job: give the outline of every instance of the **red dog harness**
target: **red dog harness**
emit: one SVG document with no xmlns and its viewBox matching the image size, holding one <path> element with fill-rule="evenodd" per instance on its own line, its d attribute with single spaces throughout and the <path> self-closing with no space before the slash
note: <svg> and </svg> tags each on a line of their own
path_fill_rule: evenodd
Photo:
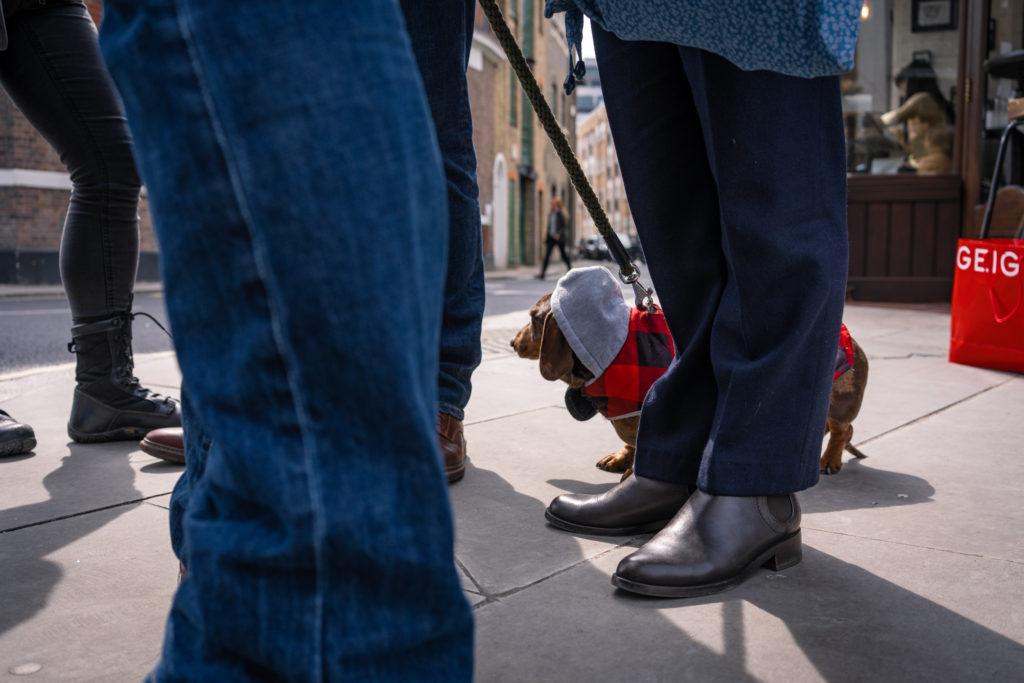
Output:
<svg viewBox="0 0 1024 683">
<path fill-rule="evenodd" d="M 845 324 L 841 324 L 841 328 L 839 345 L 837 352 L 836 362 L 834 372 L 833 381 L 846 372 L 853 368 L 854 360 L 854 353 L 852 343 L 851 336 Z"/>
<path fill-rule="evenodd" d="M 621 419 L 639 414 L 643 400 L 652 384 L 665 373 L 674 356 L 674 344 L 664 316 L 658 307 L 653 306 L 647 312 L 633 307 L 630 312 L 629 331 L 622 349 L 604 373 L 582 389 L 583 394 L 600 413 L 610 420 Z"/>
<path fill-rule="evenodd" d="M 583 396 L 605 417 L 612 420 L 638 415 L 647 392 L 656 380 L 666 372 L 674 356 L 674 345 L 664 316 L 659 309 L 653 307 L 649 312 L 633 307 L 630 312 L 629 330 L 626 341 L 619 353 L 604 373 L 582 389 Z M 854 356 L 851 336 L 845 324 L 841 324 L 841 329 L 833 380 L 853 368 Z"/>
</svg>

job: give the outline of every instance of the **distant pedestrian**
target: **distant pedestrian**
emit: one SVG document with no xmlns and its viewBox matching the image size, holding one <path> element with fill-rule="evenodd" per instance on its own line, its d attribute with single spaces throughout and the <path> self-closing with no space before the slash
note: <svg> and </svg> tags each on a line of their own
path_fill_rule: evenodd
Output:
<svg viewBox="0 0 1024 683">
<path fill-rule="evenodd" d="M 546 239 L 546 251 L 540 272 L 536 275 L 536 279 L 544 279 L 551 254 L 556 246 L 559 250 L 562 258 L 566 265 L 567 270 L 572 269 L 566 246 L 568 227 L 567 219 L 562 209 L 561 200 L 556 196 L 551 202 L 551 210 L 549 214 Z"/>
</svg>

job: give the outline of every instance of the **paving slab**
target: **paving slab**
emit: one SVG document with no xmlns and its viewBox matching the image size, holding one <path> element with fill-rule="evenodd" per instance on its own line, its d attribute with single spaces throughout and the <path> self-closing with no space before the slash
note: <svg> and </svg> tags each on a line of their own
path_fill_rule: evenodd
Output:
<svg viewBox="0 0 1024 683">
<path fill-rule="evenodd" d="M 1009 374 L 949 363 L 945 358 L 930 357 L 876 358 L 866 346 L 865 351 L 869 357 L 868 381 L 860 413 L 855 421 L 853 442 L 859 447 L 877 436 L 896 429 L 1012 380 Z"/>
<path fill-rule="evenodd" d="M 619 479 L 619 475 L 598 470 L 595 461 L 622 446 L 610 424 L 598 420 L 582 423 L 573 420 L 564 408 L 547 408 L 466 427 L 466 436 L 472 456 L 465 481 L 450 488 L 456 523 L 456 557 L 485 597 L 512 592 L 618 545 L 623 541 L 600 537 L 577 537 L 558 532 L 544 521 L 544 511 L 551 499 L 565 492 L 586 493 L 610 489 Z"/>
<path fill-rule="evenodd" d="M 564 395 L 566 387 L 565 383 L 545 381 L 540 375 L 537 362 L 518 358 L 510 351 L 497 355 L 483 362 L 474 374 L 472 399 L 465 412 L 465 425 L 471 425 L 502 417 L 524 413 L 546 407 L 564 407 Z M 565 418 L 572 419 L 566 412 Z"/>
<path fill-rule="evenodd" d="M 52 372 L 29 374 L 7 382 L 0 382 L 9 401 L 16 397 L 17 410 L 7 409 L 19 420 L 32 426 L 39 442 L 31 455 L 3 459 L 4 494 L 0 514 L 0 530 L 12 529 L 81 512 L 169 493 L 183 468 L 141 453 L 137 440 L 96 444 L 77 444 L 67 436 L 66 428 L 74 387 L 73 368 L 64 368 Z M 137 357 L 136 374 L 145 378 L 145 386 L 159 392 L 177 396 L 180 377 L 173 354 L 161 353 Z"/>
<path fill-rule="evenodd" d="M 806 525 L 828 530 L 1024 563 L 1024 508 L 1019 504 L 1024 477 L 1024 429 L 1020 416 L 1024 414 L 1024 377 L 1006 382 L 883 436 L 864 447 L 870 457 L 858 461 L 848 456 L 840 473 L 822 478 L 820 484 L 801 496 Z"/>
<path fill-rule="evenodd" d="M 535 363 L 515 357 L 507 343 L 527 318 L 525 311 L 488 317 L 484 324 L 484 361 L 474 377 L 474 395 L 465 417 L 470 460 L 466 478 L 449 489 L 456 521 L 456 565 L 476 617 L 477 681 L 531 681 L 1017 681 L 1024 670 L 1024 490 L 1024 376 L 947 363 L 949 307 L 849 305 L 844 319 L 871 359 L 869 386 L 853 440 L 870 456 L 863 461 L 845 455 L 843 469 L 803 494 L 805 561 L 781 574 L 760 570 L 736 591 L 694 600 L 649 600 L 613 589 L 608 579 L 619 561 L 648 539 L 576 536 L 546 526 L 542 511 L 561 492 L 596 493 L 614 486 L 619 476 L 594 468 L 595 461 L 621 445 L 605 420 L 574 421 L 563 406 L 564 384 L 542 380 Z M 66 438 L 74 371 L 70 365 L 0 378 L 0 405 L 34 426 L 40 439 L 34 455 L 0 461 L 0 681 L 139 681 L 156 661 L 177 572 L 167 533 L 168 494 L 182 469 L 143 455 L 134 443 L 79 446 Z M 137 373 L 147 386 L 177 396 L 180 377 L 172 354 L 136 356 Z"/>
<path fill-rule="evenodd" d="M 945 358 L 948 354 L 950 329 L 949 305 L 904 305 L 868 304 L 848 302 L 844 312 L 844 321 L 853 336 L 863 346 L 870 356 L 887 357 L 931 356 Z"/>
<path fill-rule="evenodd" d="M 177 578 L 177 568 L 167 536 L 167 510 L 145 503 L 134 503 L 7 533 L 0 534 L 0 565 L 3 569 L 0 597 L 0 681 L 140 681 L 158 660 L 164 624 Z M 18 676 L 13 673 L 38 668 L 31 676 Z"/>
<path fill-rule="evenodd" d="M 514 594 L 477 608 L 477 681 L 541 681 L 1017 681 L 1024 661 L 1024 623 L 1004 603 L 1024 581 L 1024 568 L 1016 564 L 835 534 L 806 532 L 804 562 L 779 574 L 762 569 L 739 588 L 720 595 L 688 600 L 647 599 L 614 589 L 608 578 L 628 548 L 614 550 Z"/>
</svg>

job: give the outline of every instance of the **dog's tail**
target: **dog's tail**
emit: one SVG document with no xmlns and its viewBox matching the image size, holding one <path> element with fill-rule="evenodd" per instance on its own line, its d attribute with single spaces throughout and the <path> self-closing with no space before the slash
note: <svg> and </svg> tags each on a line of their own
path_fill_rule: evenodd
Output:
<svg viewBox="0 0 1024 683">
<path fill-rule="evenodd" d="M 852 454 L 856 457 L 862 459 L 868 457 L 867 455 L 862 452 L 856 447 L 852 443 L 848 442 L 845 446 L 845 450 Z"/>
</svg>

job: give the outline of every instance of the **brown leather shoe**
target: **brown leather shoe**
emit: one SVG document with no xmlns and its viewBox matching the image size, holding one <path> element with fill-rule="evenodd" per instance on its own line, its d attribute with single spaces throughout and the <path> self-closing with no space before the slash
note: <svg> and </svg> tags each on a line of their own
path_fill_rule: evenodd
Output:
<svg viewBox="0 0 1024 683">
<path fill-rule="evenodd" d="M 449 484 L 453 483 L 464 477 L 466 468 L 465 462 L 466 446 L 462 421 L 455 418 L 447 413 L 439 412 L 438 417 L 439 444 L 444 458 L 446 476 Z"/>
<path fill-rule="evenodd" d="M 170 427 L 149 431 L 140 443 L 141 450 L 150 455 L 177 464 L 185 464 L 185 453 L 183 441 L 183 429 L 179 427 Z"/>
</svg>

